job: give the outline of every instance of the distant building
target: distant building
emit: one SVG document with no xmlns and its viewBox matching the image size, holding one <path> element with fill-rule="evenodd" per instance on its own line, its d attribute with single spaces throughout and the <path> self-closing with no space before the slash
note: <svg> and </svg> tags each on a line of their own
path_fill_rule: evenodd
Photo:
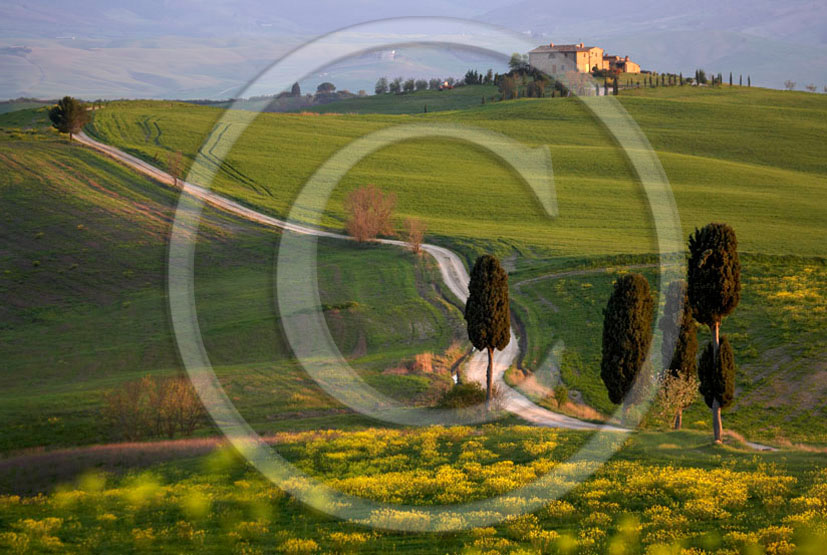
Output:
<svg viewBox="0 0 827 555">
<path fill-rule="evenodd" d="M 577 44 L 557 45 L 552 43 L 537 47 L 529 52 L 529 64 L 539 70 L 549 74 L 564 73 L 568 71 L 576 71 L 582 73 L 590 73 L 597 70 L 617 70 L 628 73 L 640 73 L 640 65 L 630 61 L 629 57 L 611 56 L 605 54 L 602 48 L 594 46 L 586 46 L 582 43 Z"/>
</svg>

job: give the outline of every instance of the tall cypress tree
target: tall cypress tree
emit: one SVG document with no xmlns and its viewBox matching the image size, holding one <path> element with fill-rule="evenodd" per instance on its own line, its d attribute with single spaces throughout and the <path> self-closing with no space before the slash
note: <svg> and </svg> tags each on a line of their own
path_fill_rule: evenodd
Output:
<svg viewBox="0 0 827 555">
<path fill-rule="evenodd" d="M 711 361 L 720 361 L 720 328 L 723 318 L 732 313 L 740 301 L 741 284 L 740 275 L 740 263 L 737 250 L 737 239 L 734 231 L 730 226 L 720 223 L 711 223 L 701 229 L 696 229 L 689 239 L 690 258 L 688 264 L 688 294 L 693 313 L 698 322 L 708 326 L 712 334 L 712 346 Z M 722 438 L 721 410 L 724 406 L 726 399 L 717 396 L 720 391 L 714 384 L 724 381 L 727 368 L 719 367 L 699 373 L 702 390 L 713 391 L 708 403 L 713 413 L 713 429 L 715 442 L 720 442 Z"/>
<path fill-rule="evenodd" d="M 627 274 L 617 280 L 604 312 L 602 344 L 601 377 L 607 389 L 610 401 L 615 404 L 622 403 L 631 390 L 637 377 L 644 365 L 652 339 L 651 331 L 654 312 L 654 306 L 648 282 L 642 274 Z"/>
<path fill-rule="evenodd" d="M 732 86 L 733 84 L 733 77 L 732 72 L 730 72 L 729 77 L 729 85 Z"/>
<path fill-rule="evenodd" d="M 508 276 L 496 257 L 489 255 L 483 255 L 476 260 L 470 276 L 469 293 L 465 308 L 465 315 L 469 340 L 479 351 L 488 350 L 488 363 L 486 379 L 486 410 L 490 409 L 493 375 L 493 349 L 502 350 L 507 346 L 510 340 L 510 321 L 508 283 Z"/>
<path fill-rule="evenodd" d="M 699 390 L 708 407 L 712 408 L 717 404 L 720 409 L 728 408 L 734 399 L 735 367 L 733 351 L 727 337 L 722 334 L 716 357 L 714 343 L 710 342 L 702 353 L 698 366 L 698 371 L 700 382 Z M 720 435 L 716 437 L 716 442 L 720 442 Z"/>
<path fill-rule="evenodd" d="M 671 283 L 667 291 L 663 317 L 661 321 L 661 328 L 663 332 L 662 353 L 662 360 L 666 371 L 674 377 L 684 380 L 690 380 L 696 373 L 696 357 L 698 348 L 696 324 L 692 315 L 692 311 L 689 301 L 686 281 L 678 280 Z M 682 410 L 686 407 L 677 407 L 677 411 L 674 426 L 676 430 L 681 429 L 682 421 Z"/>
</svg>

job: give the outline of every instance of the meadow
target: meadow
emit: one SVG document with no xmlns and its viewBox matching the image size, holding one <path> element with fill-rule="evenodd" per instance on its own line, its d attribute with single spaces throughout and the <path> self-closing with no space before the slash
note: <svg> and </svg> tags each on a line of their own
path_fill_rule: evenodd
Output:
<svg viewBox="0 0 827 555">
<path fill-rule="evenodd" d="M 388 532 L 338 520 L 304 508 L 252 470 L 230 449 L 217 449 L 211 453 L 117 476 L 100 470 L 89 472 L 49 494 L 34 496 L 0 495 L 0 544 L 10 552 L 57 551 L 69 553 L 148 552 L 323 553 L 388 552 L 501 553 L 668 553 L 699 554 L 772 553 L 817 553 L 827 536 L 827 478 L 818 454 L 794 452 L 752 454 L 736 446 L 710 447 L 706 437 L 694 431 L 668 434 L 646 433 L 630 437 L 619 454 L 560 499 L 549 499 L 538 512 L 508 519 L 495 526 L 438 534 Z M 369 429 L 354 432 L 324 431 L 279 434 L 270 439 L 275 449 L 303 471 L 340 490 L 379 501 L 425 506 L 456 503 L 489 497 L 528 483 L 552 470 L 579 463 L 565 462 L 587 439 L 584 433 L 519 426 L 488 426 L 405 430 Z M 423 514 L 390 510 L 370 517 L 383 524 L 419 529 L 428 522 Z M 452 515 L 444 522 L 448 526 L 461 516 Z"/>
</svg>

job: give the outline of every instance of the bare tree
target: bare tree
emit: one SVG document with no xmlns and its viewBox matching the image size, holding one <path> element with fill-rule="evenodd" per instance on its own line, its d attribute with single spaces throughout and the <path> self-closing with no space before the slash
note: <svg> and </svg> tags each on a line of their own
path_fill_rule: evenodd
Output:
<svg viewBox="0 0 827 555">
<path fill-rule="evenodd" d="M 359 242 L 374 240 L 379 234 L 393 235 L 391 220 L 397 197 L 392 193 L 387 194 L 373 185 L 368 185 L 356 189 L 350 192 L 345 199 L 345 208 L 348 213 L 348 219 L 346 225 L 347 232 Z"/>
<path fill-rule="evenodd" d="M 408 218 L 405 223 L 405 227 L 407 242 L 408 242 L 413 253 L 418 254 L 420 253 L 422 244 L 426 230 L 426 226 L 420 219 L 414 218 Z"/>
<path fill-rule="evenodd" d="M 660 379 L 660 384 L 655 403 L 655 414 L 668 424 L 676 423 L 683 409 L 692 404 L 698 395 L 699 383 L 697 376 L 693 374 L 687 376 L 677 375 L 671 372 L 665 372 Z"/>
<path fill-rule="evenodd" d="M 178 187 L 178 182 L 182 176 L 183 166 L 182 151 L 177 151 L 169 154 L 168 163 L 168 172 L 173 178 L 174 182 L 174 186 Z"/>
<path fill-rule="evenodd" d="M 812 93 L 815 93 L 817 89 L 816 85 L 811 83 L 811 84 L 806 85 L 805 89 Z"/>
<path fill-rule="evenodd" d="M 784 84 L 785 88 L 790 91 L 794 90 L 796 86 L 796 82 L 789 80 L 788 80 L 784 82 Z"/>
</svg>

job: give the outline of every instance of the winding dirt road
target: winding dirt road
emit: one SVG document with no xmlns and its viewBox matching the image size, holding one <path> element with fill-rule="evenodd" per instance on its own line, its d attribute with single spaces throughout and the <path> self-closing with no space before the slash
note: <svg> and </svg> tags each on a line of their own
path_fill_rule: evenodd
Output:
<svg viewBox="0 0 827 555">
<path fill-rule="evenodd" d="M 519 347 L 512 327 L 511 340 L 504 350 L 495 352 L 494 365 L 494 380 L 502 393 L 500 404 L 502 408 L 536 425 L 573 429 L 599 429 L 621 431 L 627 430 L 612 426 L 594 424 L 553 412 L 537 405 L 526 397 L 503 382 L 504 373 L 515 361 L 519 353 Z M 289 223 L 251 209 L 198 185 L 178 180 L 178 185 L 183 192 L 230 213 L 261 224 L 278 228 L 296 233 L 343 240 L 352 240 L 350 236 Z M 443 280 L 454 295 L 463 302 L 468 298 L 469 275 L 460 258 L 453 252 L 443 247 L 424 243 L 421 248 L 436 260 Z M 170 174 L 112 146 L 98 141 L 81 132 L 74 136 L 79 142 L 97 150 L 164 184 L 174 186 L 176 181 Z M 465 376 L 485 386 L 487 365 L 487 353 L 476 351 L 468 362 Z M 408 248 L 408 242 L 380 238 L 379 243 Z"/>
</svg>

